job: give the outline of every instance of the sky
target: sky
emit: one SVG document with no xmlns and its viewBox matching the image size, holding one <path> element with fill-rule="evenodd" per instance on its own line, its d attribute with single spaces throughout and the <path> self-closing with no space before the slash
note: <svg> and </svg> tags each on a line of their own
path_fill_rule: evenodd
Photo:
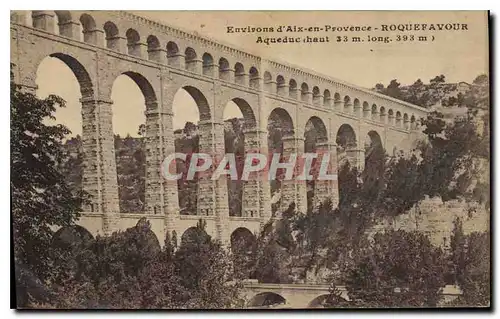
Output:
<svg viewBox="0 0 500 319">
<path fill-rule="evenodd" d="M 439 12 L 393 12 L 389 11 L 369 12 L 338 12 L 328 11 L 307 13 L 294 11 L 268 12 L 168 11 L 140 11 L 135 13 L 150 19 L 203 35 L 265 57 L 301 66 L 369 89 L 377 83 L 388 84 L 393 78 L 404 84 L 410 84 L 420 77 L 425 84 L 436 75 L 445 74 L 447 82 L 471 81 L 478 75 L 488 71 L 488 46 L 486 13 L 477 11 Z M 339 34 L 333 32 L 310 34 L 329 38 L 330 43 L 312 44 L 280 44 L 268 45 L 256 43 L 257 36 L 283 36 L 287 33 L 226 33 L 227 27 L 266 27 L 282 25 L 301 25 L 325 27 L 362 26 L 374 26 L 415 23 L 441 23 L 467 23 L 467 31 L 438 31 L 424 35 L 435 35 L 435 40 L 426 42 L 382 43 L 367 42 L 367 36 L 395 36 L 413 33 L 371 31 L 348 34 L 360 36 L 365 41 L 361 43 L 347 43 L 334 41 Z M 52 94 L 61 95 L 67 102 L 67 107 L 56 112 L 57 122 L 67 125 L 74 135 L 81 134 L 81 121 L 79 85 L 70 69 L 56 58 L 46 58 L 39 67 L 37 75 L 38 95 L 42 97 Z M 112 92 L 113 108 L 113 127 L 116 134 L 137 136 L 137 127 L 145 122 L 144 109 L 144 99 L 138 87 L 125 74 L 115 80 Z M 174 129 L 183 128 L 186 121 L 197 122 L 199 117 L 196 105 L 186 91 L 180 90 L 174 98 Z M 225 111 L 225 119 L 242 116 L 236 105 L 230 101 Z"/>
</svg>

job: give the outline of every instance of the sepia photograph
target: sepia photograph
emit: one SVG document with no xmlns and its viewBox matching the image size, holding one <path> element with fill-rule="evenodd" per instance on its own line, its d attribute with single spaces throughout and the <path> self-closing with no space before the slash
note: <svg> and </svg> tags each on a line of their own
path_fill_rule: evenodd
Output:
<svg viewBox="0 0 500 319">
<path fill-rule="evenodd" d="M 266 310 L 299 309 L 331 310 L 389 309 L 492 309 L 490 149 L 490 13 L 486 11 L 188 11 L 10 10 L 10 184 L 11 308 L 22 310 Z"/>
</svg>

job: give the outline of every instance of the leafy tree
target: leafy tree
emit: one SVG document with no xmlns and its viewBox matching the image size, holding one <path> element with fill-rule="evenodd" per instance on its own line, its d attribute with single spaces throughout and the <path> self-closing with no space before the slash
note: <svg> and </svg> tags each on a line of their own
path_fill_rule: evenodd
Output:
<svg viewBox="0 0 500 319">
<path fill-rule="evenodd" d="M 23 92 L 20 87 L 11 82 L 10 100 L 11 136 L 11 203 L 14 256 L 14 261 L 16 269 L 16 289 L 17 305 L 23 307 L 37 299 L 35 295 L 44 295 L 34 293 L 29 289 L 35 286 L 41 291 L 50 274 L 52 266 L 51 253 L 52 226 L 70 226 L 78 216 L 84 197 L 84 193 L 75 191 L 58 169 L 67 159 L 63 147 L 63 140 L 70 131 L 62 125 L 51 125 L 47 123 L 48 118 L 54 120 L 54 113 L 57 107 L 65 107 L 65 102 L 60 98 L 52 95 L 45 99 L 40 99 L 30 93 Z"/>
<path fill-rule="evenodd" d="M 491 291 L 490 258 L 490 235 L 486 232 L 481 233 L 475 232 L 468 235 L 464 234 L 461 221 L 457 218 L 454 223 L 454 227 L 451 238 L 450 245 L 451 254 L 450 255 L 451 274 L 453 279 L 453 284 L 458 284 L 462 291 L 462 295 L 458 299 L 453 301 L 450 305 L 459 306 L 480 306 L 484 307 L 490 305 Z"/>
<path fill-rule="evenodd" d="M 346 284 L 351 304 L 366 307 L 436 307 L 440 297 L 440 291 L 444 284 L 444 273 L 445 265 L 442 251 L 432 245 L 426 236 L 417 232 L 389 231 L 383 234 L 379 233 L 374 235 L 373 242 L 362 257 L 358 259 L 353 268 L 349 270 L 346 280 Z"/>
<path fill-rule="evenodd" d="M 400 86 L 401 84 L 395 79 L 393 79 L 387 87 L 386 90 L 385 94 L 392 97 L 399 99 L 401 98 L 401 91 Z"/>
<path fill-rule="evenodd" d="M 212 308 L 228 308 L 237 306 L 239 301 L 238 292 L 239 286 L 237 282 L 232 282 L 232 271 L 230 258 L 227 253 L 218 242 L 213 241 L 205 232 L 205 224 L 200 221 L 197 225 L 196 229 L 192 234 L 191 240 L 184 241 L 176 252 L 173 261 L 175 272 L 186 291 L 178 296 L 186 308 L 199 308 L 203 309 Z"/>
</svg>

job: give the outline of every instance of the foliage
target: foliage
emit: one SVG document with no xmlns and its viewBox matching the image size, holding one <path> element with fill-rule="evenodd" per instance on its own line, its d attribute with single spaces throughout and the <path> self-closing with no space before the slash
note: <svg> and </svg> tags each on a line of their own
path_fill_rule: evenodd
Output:
<svg viewBox="0 0 500 319">
<path fill-rule="evenodd" d="M 439 301 L 440 291 L 444 284 L 444 274 L 445 264 L 442 249 L 434 247 L 426 236 L 418 232 L 390 231 L 386 233 L 379 233 L 375 234 L 372 242 L 362 256 L 355 261 L 354 267 L 348 270 L 346 285 L 352 306 L 373 307 L 435 307 Z"/>
<path fill-rule="evenodd" d="M 491 241 L 489 232 L 474 232 L 468 235 L 464 234 L 461 221 L 458 219 L 455 221 L 450 243 L 451 253 L 449 259 L 452 266 L 451 273 L 454 280 L 454 284 L 458 284 L 463 293 L 458 299 L 453 301 L 450 305 L 457 306 L 478 306 L 485 307 L 490 305 L 491 291 L 490 258 L 490 243 Z"/>
<path fill-rule="evenodd" d="M 11 203 L 14 255 L 14 261 L 17 269 L 16 278 L 16 289 L 19 306 L 23 306 L 31 299 L 25 288 L 35 285 L 43 290 L 43 283 L 49 276 L 52 266 L 50 255 L 50 247 L 52 236 L 51 226 L 68 226 L 77 218 L 82 203 L 85 197 L 83 193 L 72 191 L 72 187 L 58 169 L 67 159 L 62 146 L 62 140 L 69 131 L 66 127 L 59 125 L 50 125 L 49 120 L 54 119 L 53 115 L 57 107 L 64 107 L 66 103 L 61 99 L 52 95 L 45 99 L 39 99 L 30 93 L 23 92 L 20 87 L 11 82 L 10 103 L 11 131 Z"/>
<path fill-rule="evenodd" d="M 232 281 L 230 259 L 219 243 L 214 242 L 204 231 L 204 224 L 200 222 L 190 240 L 185 241 L 176 250 L 169 234 L 165 237 L 165 246 L 161 249 L 149 223 L 143 218 L 137 225 L 122 232 L 117 232 L 108 237 L 98 237 L 70 253 L 68 257 L 59 261 L 59 267 L 68 269 L 53 280 L 53 288 L 57 297 L 52 300 L 52 306 L 58 308 L 136 309 L 151 308 L 167 308 L 171 309 L 182 308 L 220 308 L 237 307 L 239 302 L 239 285 L 237 281 Z"/>
</svg>

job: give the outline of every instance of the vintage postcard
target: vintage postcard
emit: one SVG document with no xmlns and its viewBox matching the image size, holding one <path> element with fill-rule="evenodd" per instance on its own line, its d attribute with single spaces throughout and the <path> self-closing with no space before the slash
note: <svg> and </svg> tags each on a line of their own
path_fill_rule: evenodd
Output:
<svg viewBox="0 0 500 319">
<path fill-rule="evenodd" d="M 489 12 L 483 11 L 11 11 L 10 35 L 11 119 L 11 207 L 13 258 L 13 307 L 20 309 L 155 309 L 416 308 L 491 307 Z"/>
</svg>

